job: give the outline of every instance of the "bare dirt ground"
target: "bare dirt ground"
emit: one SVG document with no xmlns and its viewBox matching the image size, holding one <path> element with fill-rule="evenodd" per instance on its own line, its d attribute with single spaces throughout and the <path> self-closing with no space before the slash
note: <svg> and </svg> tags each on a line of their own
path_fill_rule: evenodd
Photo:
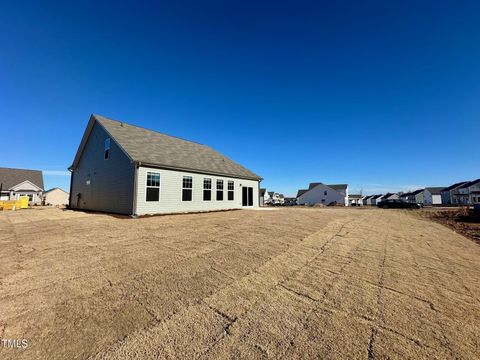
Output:
<svg viewBox="0 0 480 360">
<path fill-rule="evenodd" d="M 129 219 L 57 209 L 31 209 L 0 214 L 0 339 L 28 339 L 27 349 L 0 348 L 0 359 L 177 359 L 274 358 L 297 359 L 320 358 L 367 359 L 401 358 L 474 359 L 480 354 L 480 246 L 440 224 L 413 216 L 406 212 L 391 210 L 328 209 L 284 209 L 277 211 L 239 211 Z"/>
<path fill-rule="evenodd" d="M 415 212 L 415 214 L 421 217 L 430 219 L 445 225 L 451 228 L 457 232 L 467 237 L 480 244 L 480 213 L 466 208 L 427 208 L 422 210 L 424 211 Z"/>
</svg>

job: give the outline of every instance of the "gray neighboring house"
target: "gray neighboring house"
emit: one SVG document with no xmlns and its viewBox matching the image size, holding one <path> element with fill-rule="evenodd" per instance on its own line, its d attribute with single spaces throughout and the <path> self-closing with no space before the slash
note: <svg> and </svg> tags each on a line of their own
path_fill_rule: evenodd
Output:
<svg viewBox="0 0 480 360">
<path fill-rule="evenodd" d="M 70 169 L 71 173 L 70 197 L 69 202 L 71 208 L 133 215 L 193 212 L 234 209 L 259 206 L 259 185 L 261 180 L 259 176 L 208 146 L 138 127 L 97 115 L 92 115 L 89 121 Z"/>
<path fill-rule="evenodd" d="M 16 200 L 21 196 L 29 196 L 29 203 L 39 205 L 42 203 L 42 198 L 44 190 L 43 173 L 39 170 L 20 169 L 8 168 L 0 168 L 0 200 L 4 201 L 7 200 Z"/>
<path fill-rule="evenodd" d="M 308 189 L 303 189 L 298 191 L 297 196 L 297 203 L 300 205 L 308 205 L 323 204 L 328 205 L 334 203 L 346 206 L 348 206 L 348 184 L 338 184 L 326 185 L 322 183 L 310 183 Z"/>
<path fill-rule="evenodd" d="M 480 179 L 476 179 L 460 186 L 457 193 L 453 195 L 452 200 L 454 204 L 465 205 L 472 205 L 471 193 L 473 192 L 480 191 Z"/>
<path fill-rule="evenodd" d="M 454 195 L 458 192 L 458 188 L 468 183 L 468 181 L 462 181 L 464 182 L 459 182 L 452 185 L 442 190 L 441 193 L 442 204 L 449 205 L 453 204 L 453 199 Z"/>
<path fill-rule="evenodd" d="M 445 187 L 426 187 L 424 193 L 424 205 L 433 205 L 431 206 L 438 205 L 442 205 L 442 201 L 441 192 L 444 188 Z"/>
</svg>

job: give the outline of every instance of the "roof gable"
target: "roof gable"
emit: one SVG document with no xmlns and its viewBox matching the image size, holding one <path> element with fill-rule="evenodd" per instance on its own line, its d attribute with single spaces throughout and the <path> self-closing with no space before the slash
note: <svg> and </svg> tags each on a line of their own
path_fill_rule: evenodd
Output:
<svg viewBox="0 0 480 360">
<path fill-rule="evenodd" d="M 259 176 L 208 146 L 128 124 L 97 115 L 92 115 L 81 143 L 73 164 L 71 168 L 75 168 L 79 161 L 89 134 L 95 122 L 101 125 L 110 136 L 132 161 L 148 166 L 220 175 L 249 179 L 260 180 Z"/>
<path fill-rule="evenodd" d="M 463 189 L 464 188 L 468 188 L 477 184 L 478 183 L 480 183 L 480 179 L 477 179 L 466 183 L 459 187 L 459 188 Z"/>
<path fill-rule="evenodd" d="M 4 190 L 12 188 L 26 181 L 28 181 L 43 191 L 44 187 L 43 176 L 42 171 L 36 170 L 22 169 L 4 168 L 0 168 L 0 184 L 2 184 L 2 189 Z"/>
<path fill-rule="evenodd" d="M 467 181 L 462 181 L 464 182 L 459 182 L 452 185 L 442 190 L 442 192 L 449 191 L 460 187 L 469 182 Z"/>
</svg>

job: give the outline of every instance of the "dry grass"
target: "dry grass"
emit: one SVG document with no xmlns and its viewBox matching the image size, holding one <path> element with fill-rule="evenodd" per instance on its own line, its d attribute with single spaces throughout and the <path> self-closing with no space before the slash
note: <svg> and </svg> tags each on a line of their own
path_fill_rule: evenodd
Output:
<svg viewBox="0 0 480 360">
<path fill-rule="evenodd" d="M 440 224 L 420 219 L 401 211 L 326 208 L 322 209 L 284 209 L 277 211 L 245 211 L 129 219 L 55 209 L 39 209 L 0 214 L 0 338 L 28 338 L 29 346 L 26 350 L 0 348 L 0 359 L 241 358 L 349 358 L 476 358 L 480 352 L 478 334 L 480 330 L 480 247 Z"/>
</svg>

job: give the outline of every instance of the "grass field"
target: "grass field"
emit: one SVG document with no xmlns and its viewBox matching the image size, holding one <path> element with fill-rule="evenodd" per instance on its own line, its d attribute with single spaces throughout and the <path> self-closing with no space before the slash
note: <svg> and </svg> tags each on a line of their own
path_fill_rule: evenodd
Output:
<svg viewBox="0 0 480 360">
<path fill-rule="evenodd" d="M 480 246 L 438 223 L 412 216 L 406 211 L 344 208 L 309 209 L 283 209 L 276 211 L 238 211 L 132 219 L 49 208 L 0 213 L 0 339 L 27 339 L 28 347 L 24 349 L 0 347 L 0 359 L 43 359 L 216 358 L 281 359 L 332 358 L 355 359 L 413 358 L 417 359 L 478 358 L 480 348 Z"/>
</svg>

